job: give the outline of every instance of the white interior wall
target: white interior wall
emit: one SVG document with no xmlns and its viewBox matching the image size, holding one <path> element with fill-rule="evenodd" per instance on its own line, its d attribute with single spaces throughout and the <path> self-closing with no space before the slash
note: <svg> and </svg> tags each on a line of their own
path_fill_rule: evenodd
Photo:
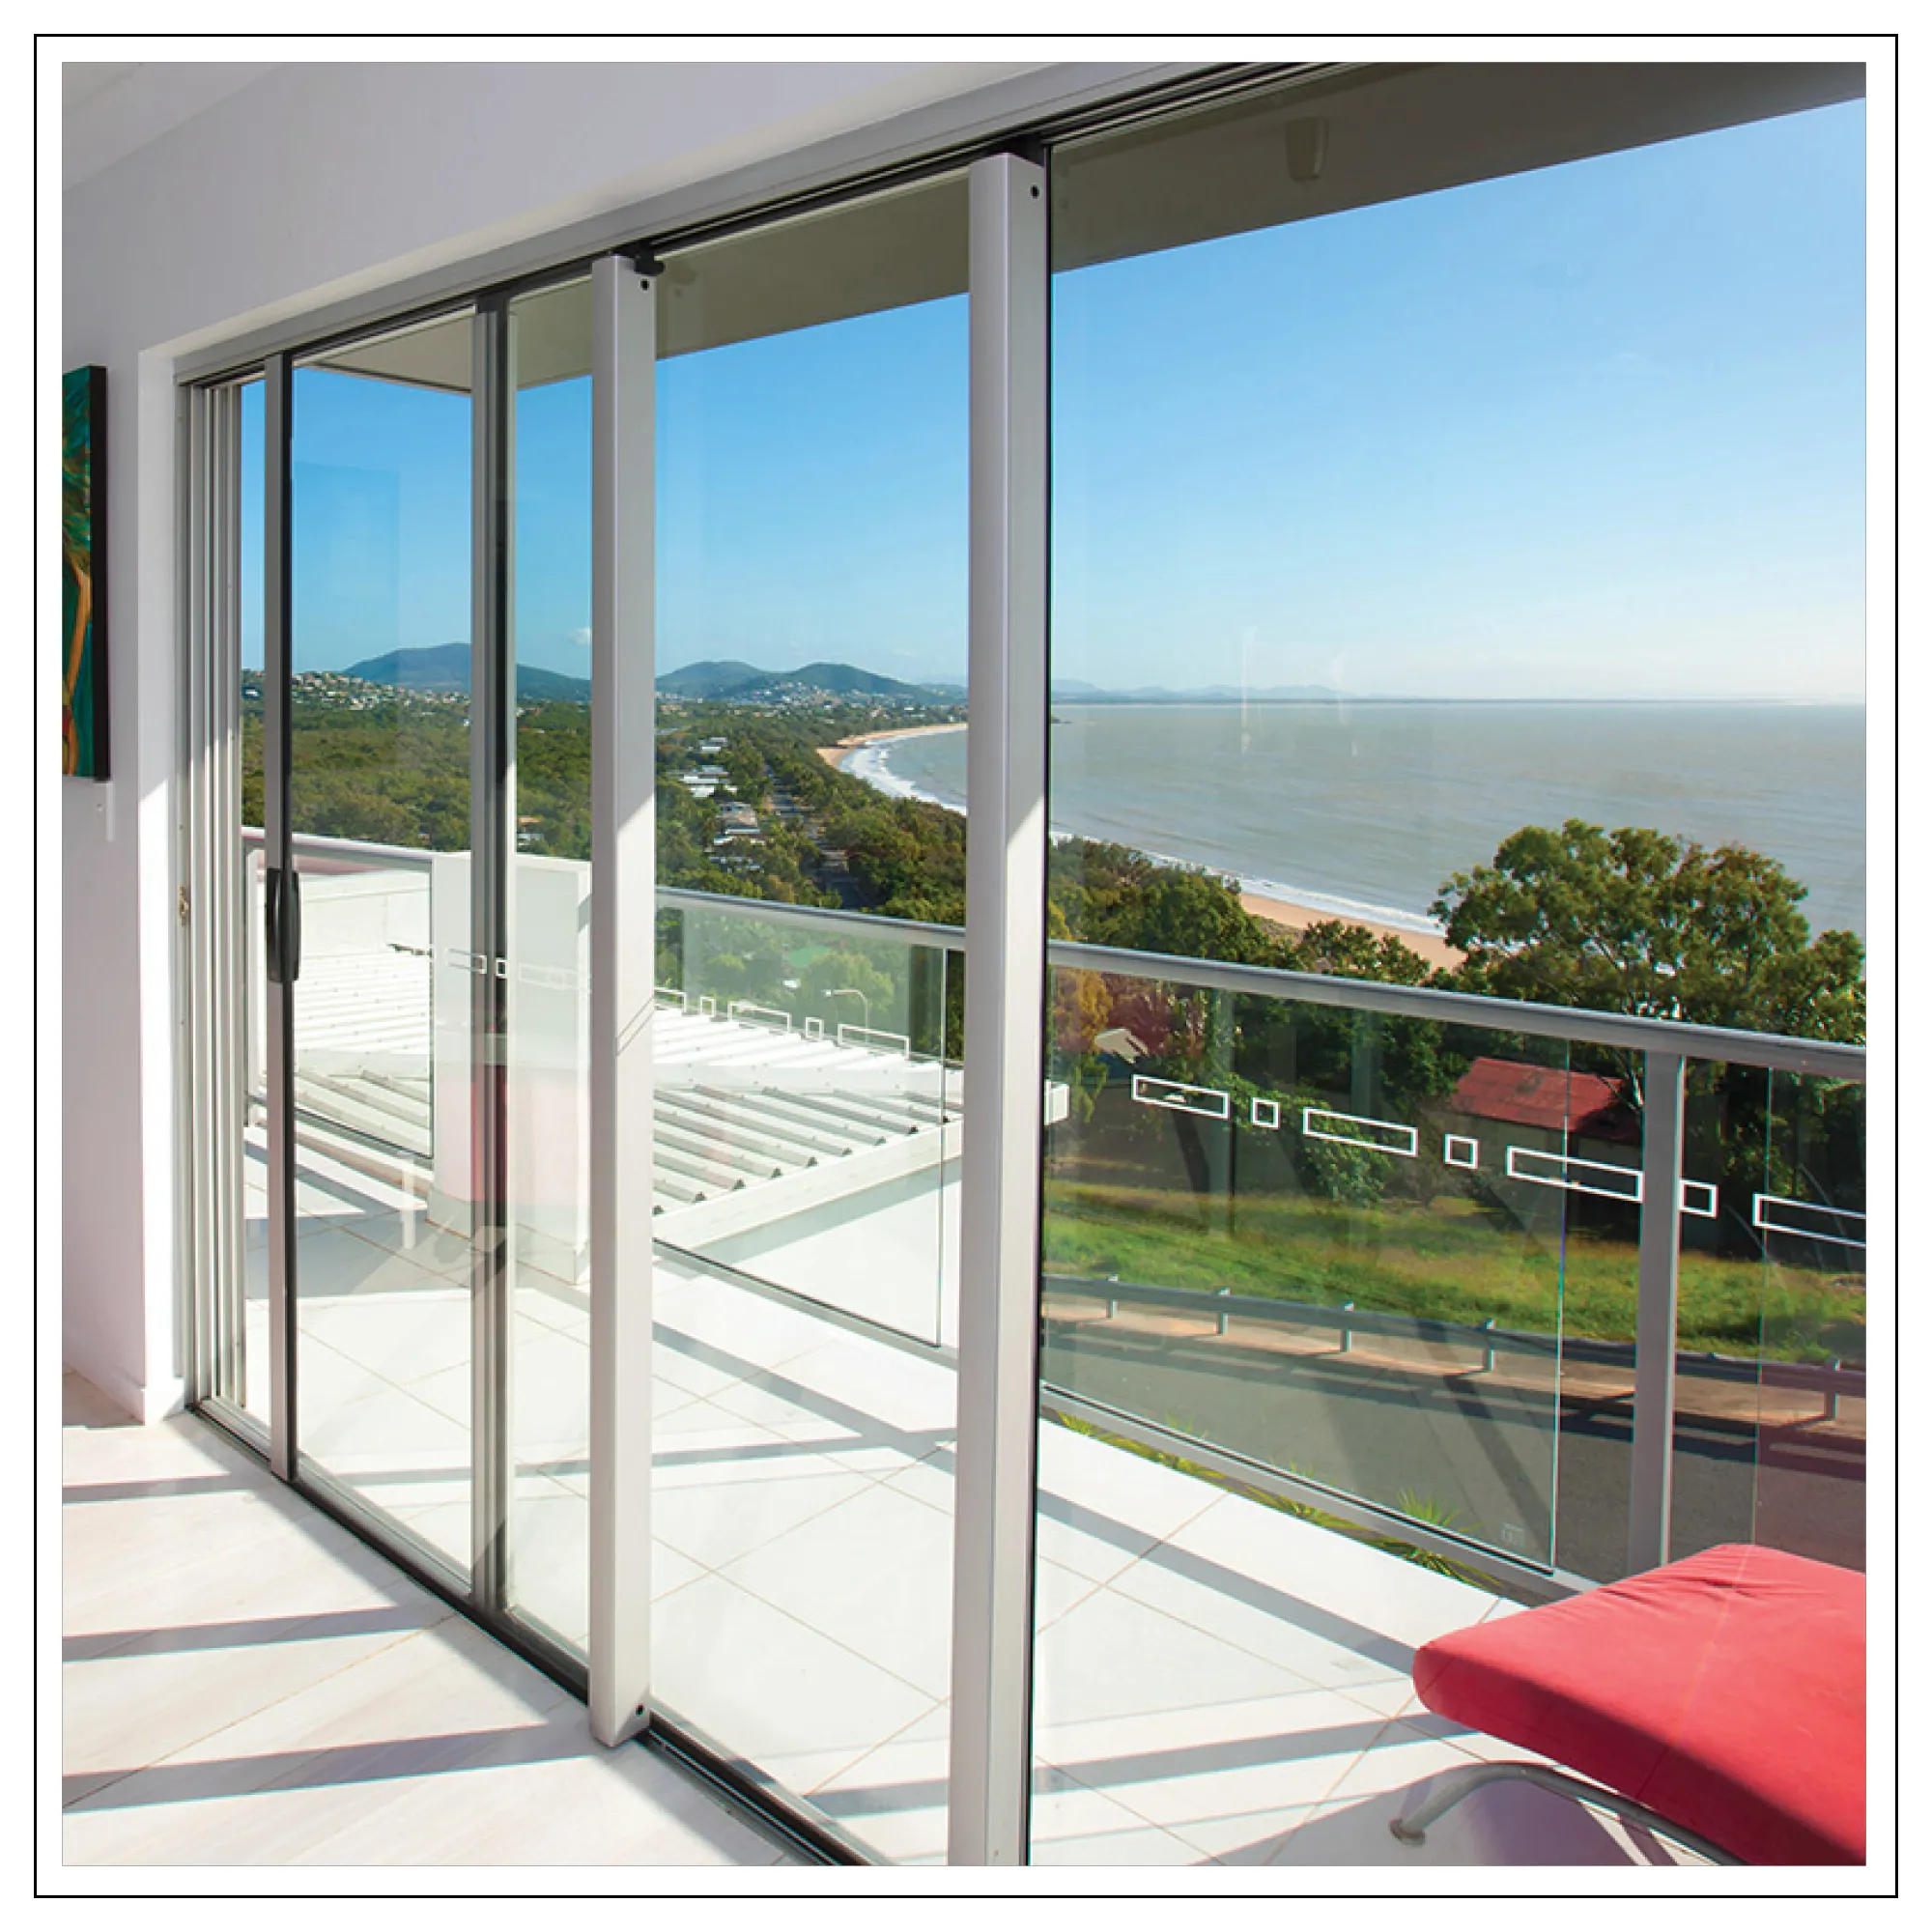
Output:
<svg viewBox="0 0 1932 1932">
<path fill-rule="evenodd" d="M 1045 100 L 1121 84 L 1148 70 L 987 64 L 820 63 L 284 65 L 66 192 L 63 214 L 63 367 L 95 361 L 107 367 L 112 781 L 63 784 L 63 1333 L 65 1360 L 136 1415 L 155 1416 L 180 1402 L 184 1362 L 176 1303 L 173 1092 L 176 361 L 188 352 L 716 178 L 823 143 L 929 110 L 965 126 L 1023 92 Z"/>
</svg>

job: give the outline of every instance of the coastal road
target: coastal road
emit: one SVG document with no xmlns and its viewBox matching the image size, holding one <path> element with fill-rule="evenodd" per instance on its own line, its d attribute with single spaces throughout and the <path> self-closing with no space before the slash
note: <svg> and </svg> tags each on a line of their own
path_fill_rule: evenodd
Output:
<svg viewBox="0 0 1932 1932">
<path fill-rule="evenodd" d="M 1627 1404 L 1566 1400 L 1559 1422 L 1551 1390 L 1429 1375 L 1335 1354 L 1296 1355 L 1229 1345 L 1227 1339 L 1155 1332 L 1110 1321 L 1051 1325 L 1040 1370 L 1047 1382 L 1365 1498 L 1395 1506 L 1406 1492 L 1455 1515 L 1452 1526 L 1537 1560 L 1548 1560 L 1553 1495 L 1557 1566 L 1602 1581 L 1625 1573 L 1632 1423 Z M 1863 1445 L 1800 1430 L 1761 1434 L 1747 1422 L 1680 1413 L 1674 1472 L 1673 1521 L 1675 1553 L 1753 1537 L 1849 1567 L 1863 1567 Z"/>
</svg>

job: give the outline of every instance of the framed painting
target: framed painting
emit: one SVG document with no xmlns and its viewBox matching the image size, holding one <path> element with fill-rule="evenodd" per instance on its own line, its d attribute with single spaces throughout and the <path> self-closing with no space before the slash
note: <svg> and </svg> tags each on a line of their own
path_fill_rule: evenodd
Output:
<svg viewBox="0 0 1932 1932">
<path fill-rule="evenodd" d="M 109 773 L 105 588 L 105 482 L 104 450 L 106 371 L 98 365 L 69 371 L 63 378 L 63 578 L 61 655 L 62 670 L 62 774 L 104 781 Z"/>
</svg>

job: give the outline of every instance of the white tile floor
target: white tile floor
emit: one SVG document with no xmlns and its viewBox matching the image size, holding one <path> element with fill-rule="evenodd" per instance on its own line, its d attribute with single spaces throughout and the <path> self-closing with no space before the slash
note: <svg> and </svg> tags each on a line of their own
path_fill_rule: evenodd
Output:
<svg viewBox="0 0 1932 1932">
<path fill-rule="evenodd" d="M 786 1861 L 781 1848 L 660 1757 L 635 1746 L 606 1752 L 591 1741 L 581 1704 L 279 1485 L 249 1457 L 189 1416 L 144 1429 L 128 1422 L 86 1383 L 70 1375 L 64 1387 L 63 1862 L 70 1865 L 769 1865 Z"/>
<path fill-rule="evenodd" d="M 1658 1862 L 1669 1855 L 1590 1812 L 1515 1784 L 1479 1792 L 1407 1850 L 1385 1828 L 1411 1787 L 1498 1750 L 1420 1709 L 1407 1680 L 1415 1645 L 1511 1607 L 1493 1597 L 1096 1439 L 1050 1425 L 1040 1432 L 1034 1859 L 1039 1862 L 1339 1862 L 1383 1864 Z M 668 1712 L 789 1798 L 802 1798 L 874 1857 L 931 1863 L 945 1855 L 954 1383 L 949 1368 L 692 1268 L 660 1263 L 656 1297 L 653 1688 Z M 467 1558 L 469 1333 L 453 1252 L 411 1199 L 317 1164 L 301 1299 L 304 1446 L 460 1562 Z M 512 1558 L 517 1600 L 570 1643 L 586 1636 L 587 1325 L 582 1290 L 526 1269 L 514 1299 L 512 1403 L 519 1467 Z"/>
</svg>

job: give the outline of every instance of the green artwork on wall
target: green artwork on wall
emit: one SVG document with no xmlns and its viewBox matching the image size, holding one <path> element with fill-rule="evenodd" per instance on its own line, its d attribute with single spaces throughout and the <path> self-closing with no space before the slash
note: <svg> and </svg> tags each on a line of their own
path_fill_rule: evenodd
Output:
<svg viewBox="0 0 1932 1932">
<path fill-rule="evenodd" d="M 63 379 L 63 580 L 61 654 L 62 673 L 62 770 L 65 775 L 99 779 L 108 777 L 105 593 L 104 562 L 105 477 L 104 468 L 105 369 L 93 365 L 68 372 Z"/>
</svg>

